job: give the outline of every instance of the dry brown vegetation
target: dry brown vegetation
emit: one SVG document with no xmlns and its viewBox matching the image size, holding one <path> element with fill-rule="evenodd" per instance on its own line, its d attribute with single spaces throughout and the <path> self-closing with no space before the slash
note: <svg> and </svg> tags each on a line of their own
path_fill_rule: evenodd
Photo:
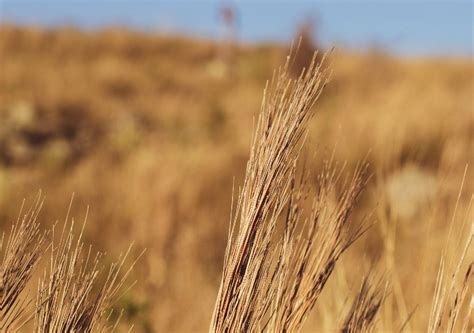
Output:
<svg viewBox="0 0 474 333">
<path fill-rule="evenodd" d="M 112 259 L 134 239 L 138 249 L 147 248 L 147 254 L 131 273 L 140 283 L 112 306 L 122 310 L 124 327 L 133 322 L 137 331 L 206 331 L 212 321 L 211 330 L 244 329 L 343 331 L 471 331 L 472 291 L 472 196 L 474 185 L 471 166 L 474 127 L 472 94 L 474 65 L 463 59 L 397 59 L 377 50 L 359 54 L 341 50 L 332 56 L 333 77 L 313 108 L 324 78 L 313 65 L 300 80 L 289 85 L 285 70 L 276 73 L 275 81 L 269 86 L 260 117 L 255 121 L 266 81 L 283 61 L 288 49 L 272 45 L 238 48 L 231 75 L 221 67 L 214 43 L 114 30 L 86 33 L 70 29 L 47 31 L 3 26 L 0 30 L 0 222 L 3 229 L 8 231 L 22 199 L 42 188 L 48 197 L 42 210 L 43 229 L 36 224 L 36 207 L 12 233 L 31 242 L 7 242 L 3 250 L 1 290 L 3 296 L 8 276 L 17 276 L 26 281 L 31 276 L 44 233 L 68 205 L 70 192 L 77 193 L 71 216 L 78 216 L 87 203 L 92 206 L 90 219 L 76 247 L 62 243 L 52 249 L 51 270 L 42 277 L 43 287 L 58 285 L 56 300 L 78 300 L 78 313 L 65 308 L 62 316 L 44 313 L 42 322 L 55 322 L 57 330 L 81 324 L 94 313 L 98 321 L 107 315 L 110 303 L 105 295 L 93 304 L 75 299 L 77 290 L 90 290 L 92 295 L 104 295 L 89 286 L 93 279 L 115 294 L 108 283 L 118 277 L 112 269 L 110 279 L 96 279 L 82 268 L 82 242 L 107 251 Z M 19 284 L 2 302 L 2 312 L 23 299 L 24 284 Z M 316 158 L 308 158 L 303 172 L 298 166 L 301 144 L 307 130 L 306 150 L 318 152 Z M 374 263 L 385 278 L 379 284 L 364 275 Z M 228 236 L 233 182 L 240 188 Z M 60 281 L 69 281 L 71 263 L 84 279 L 62 285 Z M 357 172 L 366 160 L 368 179 Z M 73 242 L 69 232 L 62 242 Z M 361 236 L 362 225 L 371 227 Z M 61 318 L 71 319 L 70 323 L 60 324 Z M 55 281 L 54 270 L 63 275 Z M 211 320 L 217 292 L 218 300 Z"/>
<path fill-rule="evenodd" d="M 355 332 L 371 332 L 375 331 L 376 316 L 384 300 L 386 290 L 383 289 L 381 284 L 370 280 L 368 275 L 364 280 L 354 300 L 342 326 L 342 332 L 346 333 Z"/>
<path fill-rule="evenodd" d="M 238 197 L 236 211 L 231 218 L 231 230 L 224 260 L 223 274 L 211 326 L 211 332 L 228 332 L 232 331 L 247 332 L 263 331 L 276 332 L 297 332 L 314 306 L 341 254 L 359 236 L 358 232 L 347 237 L 344 227 L 364 184 L 358 169 L 352 178 L 342 186 L 342 193 L 336 202 L 332 203 L 329 197 L 340 175 L 335 168 L 328 167 L 319 175 L 317 184 L 319 188 L 312 202 L 310 215 L 303 221 L 302 205 L 305 200 L 301 186 L 297 181 L 297 164 L 300 158 L 299 146 L 305 135 L 307 124 L 314 114 L 313 107 L 328 80 L 326 72 L 322 68 L 324 62 L 316 64 L 316 53 L 308 68 L 294 81 L 289 76 L 289 70 L 292 59 L 288 58 L 284 67 L 278 69 L 269 85 L 265 90 L 261 112 L 258 119 L 243 186 Z M 280 224 L 283 230 L 280 236 L 276 235 Z M 279 221 L 283 215 L 285 220 Z"/>
<path fill-rule="evenodd" d="M 133 265 L 128 270 L 122 271 L 128 252 L 120 258 L 118 262 L 111 264 L 107 273 L 103 275 L 104 267 L 103 259 L 100 253 L 95 254 L 91 248 L 85 248 L 82 239 L 82 231 L 77 238 L 74 234 L 74 221 L 66 217 L 60 237 L 55 237 L 54 227 L 51 231 L 41 232 L 38 220 L 43 200 L 40 194 L 37 199 L 24 215 L 20 209 L 20 216 L 8 234 L 0 272 L 1 284 L 0 295 L 1 307 L 0 332 L 34 331 L 38 333 L 55 332 L 110 332 L 119 324 L 120 316 L 116 317 L 115 323 L 109 323 L 104 319 L 112 318 L 113 306 Z M 27 286 L 34 285 L 32 277 L 41 257 L 45 252 L 49 252 L 49 262 L 44 264 L 44 274 L 34 288 Z"/>
<path fill-rule="evenodd" d="M 23 323 L 29 319 L 29 315 L 26 310 L 28 303 L 27 296 L 24 295 L 24 289 L 31 278 L 35 267 L 42 252 L 45 239 L 45 234 L 40 231 L 37 221 L 37 217 L 42 203 L 38 199 L 35 204 L 22 217 L 21 210 L 18 220 L 11 228 L 4 248 L 4 233 L 0 242 L 0 249 L 2 249 L 3 257 L 0 268 L 0 331 L 7 332 L 18 328 Z"/>
</svg>

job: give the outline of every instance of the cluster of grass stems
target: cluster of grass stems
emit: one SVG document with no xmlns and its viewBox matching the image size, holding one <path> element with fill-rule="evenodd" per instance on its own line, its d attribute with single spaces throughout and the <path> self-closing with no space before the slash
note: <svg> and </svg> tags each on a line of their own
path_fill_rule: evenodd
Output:
<svg viewBox="0 0 474 333">
<path fill-rule="evenodd" d="M 303 148 L 309 122 L 315 113 L 314 105 L 330 77 L 325 60 L 319 61 L 315 54 L 309 66 L 296 78 L 291 78 L 291 55 L 282 67 L 275 71 L 273 78 L 266 86 L 260 114 L 257 120 L 244 182 L 238 192 L 237 199 L 233 207 L 221 281 L 210 326 L 209 332 L 297 332 L 301 330 L 343 253 L 367 230 L 364 226 L 351 225 L 351 213 L 368 180 L 367 163 L 361 162 L 353 172 L 347 172 L 345 166 L 338 166 L 330 157 L 324 164 L 323 171 L 315 177 L 317 184 L 311 184 L 309 173 L 304 168 Z M 0 264 L 0 332 L 15 331 L 32 324 L 35 332 L 76 332 L 113 331 L 118 322 L 109 320 L 111 306 L 118 295 L 131 268 L 124 271 L 124 262 L 128 252 L 109 268 L 103 277 L 102 257 L 83 244 L 82 231 L 74 237 L 74 221 L 67 218 L 58 238 L 54 229 L 43 232 L 37 220 L 43 201 L 39 198 L 30 210 L 20 216 L 6 237 L 2 237 L 0 244 L 3 255 Z M 467 332 L 472 309 L 463 310 L 469 298 L 473 262 L 466 264 L 472 244 L 472 229 L 453 271 L 446 276 L 446 257 L 442 257 L 427 332 Z M 375 330 L 378 312 L 391 288 L 383 278 L 376 279 L 370 269 L 347 312 L 341 316 L 338 328 L 341 332 L 370 332 Z M 40 279 L 36 292 L 36 300 L 26 295 L 27 286 L 40 259 L 45 253 L 49 253 L 49 261 Z M 456 282 L 462 278 L 461 288 Z"/>
<path fill-rule="evenodd" d="M 316 54 L 309 66 L 296 78 L 291 77 L 291 55 L 287 59 L 285 65 L 277 70 L 266 88 L 252 143 L 243 186 L 239 190 L 236 204 L 231 217 L 231 223 L 220 286 L 209 332 L 299 332 L 316 303 L 340 257 L 367 229 L 358 225 L 349 226 L 351 213 L 368 180 L 367 163 L 361 162 L 352 173 L 346 172 L 344 167 L 339 167 L 329 158 L 314 185 L 310 186 L 308 172 L 299 171 L 298 164 L 304 164 L 302 150 L 307 132 L 307 124 L 316 112 L 314 106 L 329 78 L 325 56 L 318 62 Z M 468 251 L 472 249 L 472 231 L 471 229 L 448 284 L 445 278 L 445 256 L 442 258 L 427 332 L 467 332 L 472 308 L 462 312 L 468 302 L 473 263 L 469 263 Z M 376 330 L 376 318 L 385 298 L 390 292 L 390 285 L 383 279 L 376 279 L 372 269 L 364 280 L 353 302 L 346 314 L 341 316 L 338 328 L 341 332 L 371 332 Z M 403 324 L 400 330 L 406 328 L 411 317 L 401 319 Z M 459 276 L 463 274 L 463 279 L 458 290 Z M 342 188 L 336 196 L 336 188 Z"/>
<path fill-rule="evenodd" d="M 113 331 L 120 319 L 120 313 L 114 321 L 110 320 L 113 304 L 119 297 L 125 282 L 135 263 L 125 270 L 125 261 L 132 247 L 107 269 L 102 262 L 103 256 L 99 253 L 93 254 L 91 247 L 85 247 L 82 239 L 83 227 L 78 235 L 74 235 L 74 220 L 67 216 L 59 236 L 56 237 L 55 226 L 50 230 L 42 231 L 38 219 L 43 200 L 40 194 L 32 207 L 24 213 L 22 209 L 6 240 L 2 237 L 0 244 L 3 254 L 0 273 L 0 332 L 13 332 L 31 329 L 36 333 L 57 332 L 96 332 Z M 36 298 L 28 296 L 35 292 L 27 288 L 28 281 L 32 278 L 34 270 L 45 253 L 49 259 L 41 276 L 36 291 Z"/>
</svg>

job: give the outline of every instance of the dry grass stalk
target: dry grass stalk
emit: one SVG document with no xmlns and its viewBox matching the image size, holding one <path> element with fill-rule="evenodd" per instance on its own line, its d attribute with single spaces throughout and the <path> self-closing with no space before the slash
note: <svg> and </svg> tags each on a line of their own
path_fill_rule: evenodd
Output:
<svg viewBox="0 0 474 333">
<path fill-rule="evenodd" d="M 308 122 L 314 114 L 313 106 L 328 79 L 328 73 L 316 64 L 316 54 L 308 68 L 295 81 L 289 77 L 290 59 L 275 73 L 271 82 L 266 88 L 247 166 L 244 184 L 239 194 L 236 211 L 231 218 L 231 227 L 224 262 L 224 269 L 210 330 L 212 332 L 247 331 L 298 331 L 309 311 L 313 307 L 339 256 L 358 235 L 347 235 L 342 229 L 364 184 L 360 176 L 364 167 L 359 168 L 348 182 L 344 192 L 334 205 L 330 206 L 330 196 L 341 174 L 328 166 L 319 178 L 319 190 L 314 200 L 309 219 L 302 220 L 303 182 L 296 182 L 296 167 Z M 284 227 L 283 236 L 278 236 L 278 226 Z M 289 210 L 282 220 L 285 209 Z"/>
<path fill-rule="evenodd" d="M 383 303 L 386 294 L 382 284 L 382 279 L 378 283 L 372 284 L 368 276 L 364 278 L 364 279 L 356 297 L 350 309 L 342 326 L 341 332 L 346 333 L 371 332 L 375 332 L 375 319 L 379 310 Z"/>
<path fill-rule="evenodd" d="M 462 246 L 456 254 L 457 259 L 453 268 L 448 270 L 447 250 L 451 240 L 450 236 L 451 228 L 449 233 L 445 251 L 441 257 L 429 321 L 428 332 L 472 332 L 472 313 L 473 307 L 472 284 L 474 264 L 473 251 L 474 221 L 472 223 L 472 206 L 473 198 L 471 198 L 470 205 L 465 217 L 464 221 L 470 221 L 470 230 L 467 231 L 467 236 L 464 241 L 460 240 L 458 244 Z M 453 225 L 456 212 L 456 208 L 451 223 Z M 462 186 L 459 194 L 459 196 L 462 190 Z"/>
<path fill-rule="evenodd" d="M 22 293 L 31 277 L 41 255 L 45 241 L 45 233 L 41 231 L 37 218 L 42 205 L 42 199 L 40 194 L 30 209 L 22 217 L 23 205 L 17 221 L 12 227 L 8 239 L 4 245 L 4 234 L 0 241 L 0 249 L 3 253 L 3 256 L 0 267 L 0 332 L 14 331 L 27 322 L 31 315 L 27 310 L 29 303 L 28 298 Z"/>
<path fill-rule="evenodd" d="M 111 313 L 110 308 L 130 271 L 133 265 L 122 275 L 122 269 L 126 258 L 130 250 L 115 263 L 110 266 L 105 281 L 101 282 L 99 277 L 103 271 L 100 254 L 93 255 L 90 247 L 85 249 L 82 239 L 83 231 L 76 239 L 73 234 L 74 220 L 69 223 L 67 218 L 58 243 L 52 245 L 49 271 L 45 272 L 38 290 L 37 305 L 38 309 L 35 319 L 35 332 L 41 333 L 52 332 L 95 332 L 112 331 L 117 323 L 107 326 L 106 321 Z"/>
<path fill-rule="evenodd" d="M 335 185 L 342 175 L 342 169 L 338 172 L 331 162 L 327 162 L 324 170 L 318 177 L 318 191 L 312 202 L 309 218 L 303 220 L 303 210 L 301 206 L 304 201 L 299 190 L 290 200 L 283 239 L 279 257 L 274 271 L 276 284 L 276 295 L 270 297 L 271 303 L 269 331 L 299 331 L 304 321 L 316 302 L 334 268 L 337 261 L 341 255 L 361 234 L 359 229 L 353 233 L 348 233 L 344 228 L 354 204 L 364 185 L 361 175 L 365 169 L 357 168 L 352 177 L 343 182 L 343 192 L 334 203 L 331 196 L 336 192 Z M 270 279 L 270 285 L 275 283 Z"/>
</svg>

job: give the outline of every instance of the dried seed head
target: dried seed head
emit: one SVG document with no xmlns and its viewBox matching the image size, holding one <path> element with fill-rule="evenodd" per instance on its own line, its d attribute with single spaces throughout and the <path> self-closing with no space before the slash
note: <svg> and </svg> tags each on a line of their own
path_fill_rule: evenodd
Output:
<svg viewBox="0 0 474 333">
<path fill-rule="evenodd" d="M 288 73 L 293 58 L 289 56 L 284 66 L 278 69 L 265 89 L 261 109 L 253 139 L 244 183 L 238 197 L 236 210 L 231 219 L 231 228 L 224 261 L 224 270 L 209 332 L 244 331 L 298 331 L 329 277 L 339 257 L 358 234 L 347 236 L 343 229 L 357 197 L 365 184 L 361 176 L 365 168 L 365 164 L 348 180 L 346 189 L 338 199 L 335 205 L 331 205 L 329 196 L 340 176 L 329 162 L 319 178 L 319 191 L 315 196 L 310 217 L 304 220 L 301 209 L 304 198 L 303 181 L 297 181 L 297 164 L 309 121 L 315 113 L 313 106 L 320 95 L 329 75 L 323 66 L 324 60 L 316 63 L 316 53 L 309 67 L 294 81 Z"/>
</svg>

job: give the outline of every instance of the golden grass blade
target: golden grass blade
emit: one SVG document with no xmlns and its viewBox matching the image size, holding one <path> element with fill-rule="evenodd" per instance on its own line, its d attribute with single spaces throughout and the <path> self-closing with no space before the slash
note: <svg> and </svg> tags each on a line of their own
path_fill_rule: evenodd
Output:
<svg viewBox="0 0 474 333">
<path fill-rule="evenodd" d="M 346 333 L 371 332 L 375 332 L 375 319 L 384 300 L 386 293 L 383 284 L 381 280 L 374 284 L 367 275 L 364 279 L 356 297 L 350 309 L 342 326 L 341 332 Z"/>
<path fill-rule="evenodd" d="M 291 79 L 288 71 L 291 66 L 291 55 L 287 59 L 285 65 L 277 70 L 265 90 L 261 110 L 256 127 L 243 186 L 238 197 L 225 256 L 223 273 L 211 325 L 210 332 L 244 331 L 298 331 L 318 298 L 339 257 L 360 234 L 349 235 L 343 230 L 355 202 L 365 183 L 362 176 L 366 169 L 365 163 L 358 167 L 352 177 L 346 180 L 343 192 L 332 205 L 332 198 L 337 183 L 341 178 L 343 169 L 337 170 L 331 161 L 327 162 L 323 171 L 318 178 L 318 192 L 314 198 L 309 218 L 303 220 L 302 207 L 306 194 L 304 177 L 297 182 L 297 166 L 308 122 L 314 114 L 313 107 L 328 79 L 328 72 L 322 68 L 324 61 L 317 64 L 315 55 L 309 67 L 295 80 Z M 278 233 L 283 227 L 283 234 Z"/>
<path fill-rule="evenodd" d="M 30 303 L 23 292 L 28 282 L 31 278 L 35 267 L 42 253 L 45 242 L 46 234 L 40 230 L 40 226 L 37 220 L 38 215 L 41 209 L 43 201 L 41 194 L 39 194 L 36 200 L 29 210 L 24 214 L 22 214 L 24 203 L 23 204 L 17 221 L 13 226 L 7 239 L 5 246 L 3 235 L 0 244 L 0 249 L 3 253 L 0 268 L 0 331 L 12 331 L 16 330 L 26 322 L 30 317 L 28 307 Z"/>
<path fill-rule="evenodd" d="M 474 223 L 472 219 L 472 211 L 473 197 L 471 197 L 470 203 L 463 221 L 461 230 L 465 230 L 466 221 L 471 221 L 466 233 L 461 235 L 464 239 L 459 239 L 460 249 L 457 245 L 451 244 L 458 249 L 455 254 L 456 262 L 450 263 L 447 258 L 448 254 L 447 251 L 452 241 L 451 236 L 451 232 L 457 210 L 457 206 L 463 187 L 464 177 L 459 193 L 449 230 L 446 245 L 440 261 L 432 303 L 428 326 L 428 332 L 466 332 L 473 328 L 469 326 L 471 321 L 472 309 L 472 281 L 474 261 L 473 252 Z M 460 323 L 459 320 L 462 316 L 464 312 L 464 317 Z M 469 293 L 471 296 L 469 300 Z"/>
<path fill-rule="evenodd" d="M 38 309 L 35 319 L 35 332 L 41 333 L 52 332 L 98 332 L 113 331 L 118 323 L 107 326 L 106 319 L 110 313 L 110 309 L 133 266 L 122 273 L 125 262 L 130 253 L 130 249 L 115 263 L 111 264 L 104 280 L 99 279 L 104 270 L 102 266 L 102 255 L 98 253 L 93 255 L 90 247 L 86 249 L 82 240 L 85 222 L 81 231 L 77 237 L 74 236 L 74 219 L 65 225 L 58 242 L 52 245 L 49 270 L 45 272 L 38 289 L 37 304 Z"/>
</svg>

